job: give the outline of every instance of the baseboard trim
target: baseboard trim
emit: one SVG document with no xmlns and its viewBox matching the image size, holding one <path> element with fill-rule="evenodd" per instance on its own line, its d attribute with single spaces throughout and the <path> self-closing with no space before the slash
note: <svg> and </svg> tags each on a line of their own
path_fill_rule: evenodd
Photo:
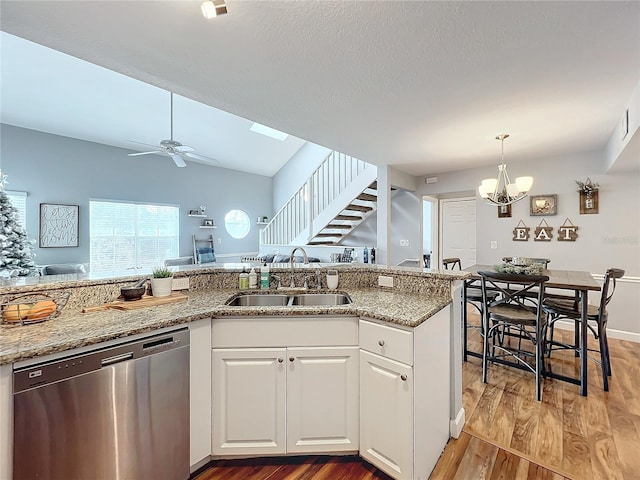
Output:
<svg viewBox="0 0 640 480">
<path fill-rule="evenodd" d="M 450 436 L 457 439 L 462 431 L 465 424 L 465 412 L 464 408 L 460 408 L 457 414 L 455 419 L 450 419 Z"/>
<path fill-rule="evenodd" d="M 630 332 L 626 331 L 607 328 L 606 332 L 608 337 L 617 339 L 624 340 L 636 343 L 640 343 L 640 333 Z M 558 320 L 555 324 L 555 328 L 573 331 L 574 329 L 574 325 L 572 321 L 566 321 Z"/>
</svg>

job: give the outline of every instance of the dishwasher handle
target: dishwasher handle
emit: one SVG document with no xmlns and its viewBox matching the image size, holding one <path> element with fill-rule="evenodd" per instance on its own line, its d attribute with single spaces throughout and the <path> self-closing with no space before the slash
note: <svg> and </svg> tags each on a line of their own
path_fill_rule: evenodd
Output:
<svg viewBox="0 0 640 480">
<path fill-rule="evenodd" d="M 134 355 L 133 351 L 102 359 L 101 362 L 101 366 L 104 367 L 132 359 L 133 359 Z"/>
</svg>

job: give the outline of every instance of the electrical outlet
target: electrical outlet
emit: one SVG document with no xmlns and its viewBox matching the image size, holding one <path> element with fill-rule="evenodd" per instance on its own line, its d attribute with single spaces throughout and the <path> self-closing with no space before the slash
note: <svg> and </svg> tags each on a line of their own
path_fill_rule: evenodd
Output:
<svg viewBox="0 0 640 480">
<path fill-rule="evenodd" d="M 400 246 L 403 247 L 408 247 L 409 245 L 409 240 L 400 240 Z"/>
<path fill-rule="evenodd" d="M 394 279 L 393 277 L 380 275 L 379 277 L 378 275 L 378 284 L 379 286 L 388 287 L 393 287 L 394 285 Z"/>
<path fill-rule="evenodd" d="M 218 242 L 216 243 L 221 244 L 222 244 L 222 239 L 220 238 L 218 238 Z"/>
<path fill-rule="evenodd" d="M 497 241 L 493 240 L 495 241 L 491 241 L 490 246 L 491 249 L 495 249 L 499 248 L 497 246 Z"/>
<path fill-rule="evenodd" d="M 172 283 L 172 290 L 188 290 L 189 288 L 189 277 L 179 277 L 175 278 L 174 276 Z"/>
</svg>

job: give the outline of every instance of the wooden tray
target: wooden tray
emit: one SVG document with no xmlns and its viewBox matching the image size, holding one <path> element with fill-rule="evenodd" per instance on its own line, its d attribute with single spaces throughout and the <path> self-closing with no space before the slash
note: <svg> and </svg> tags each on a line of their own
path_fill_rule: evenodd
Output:
<svg viewBox="0 0 640 480">
<path fill-rule="evenodd" d="M 128 310 L 134 310 L 154 306 L 185 301 L 189 298 L 187 295 L 177 292 L 172 292 L 171 295 L 164 297 L 157 297 L 144 295 L 140 300 L 126 301 L 119 298 L 114 301 L 102 304 L 102 305 L 91 307 L 86 307 L 82 309 L 82 313 L 88 313 L 107 310 L 109 309 Z"/>
</svg>

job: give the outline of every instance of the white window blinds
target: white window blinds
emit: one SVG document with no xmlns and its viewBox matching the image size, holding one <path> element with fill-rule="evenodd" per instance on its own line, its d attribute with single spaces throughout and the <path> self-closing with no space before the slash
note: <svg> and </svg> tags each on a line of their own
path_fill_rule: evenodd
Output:
<svg viewBox="0 0 640 480">
<path fill-rule="evenodd" d="M 165 259 L 178 257 L 179 243 L 179 206 L 160 205 L 104 200 L 90 200 L 90 267 L 92 272 L 106 272 L 139 269 L 149 269 L 162 265 Z"/>
<path fill-rule="evenodd" d="M 6 193 L 11 202 L 12 206 L 17 210 L 18 216 L 18 220 L 21 226 L 26 230 L 26 204 L 27 194 L 26 192 L 12 191 L 7 190 Z"/>
</svg>

